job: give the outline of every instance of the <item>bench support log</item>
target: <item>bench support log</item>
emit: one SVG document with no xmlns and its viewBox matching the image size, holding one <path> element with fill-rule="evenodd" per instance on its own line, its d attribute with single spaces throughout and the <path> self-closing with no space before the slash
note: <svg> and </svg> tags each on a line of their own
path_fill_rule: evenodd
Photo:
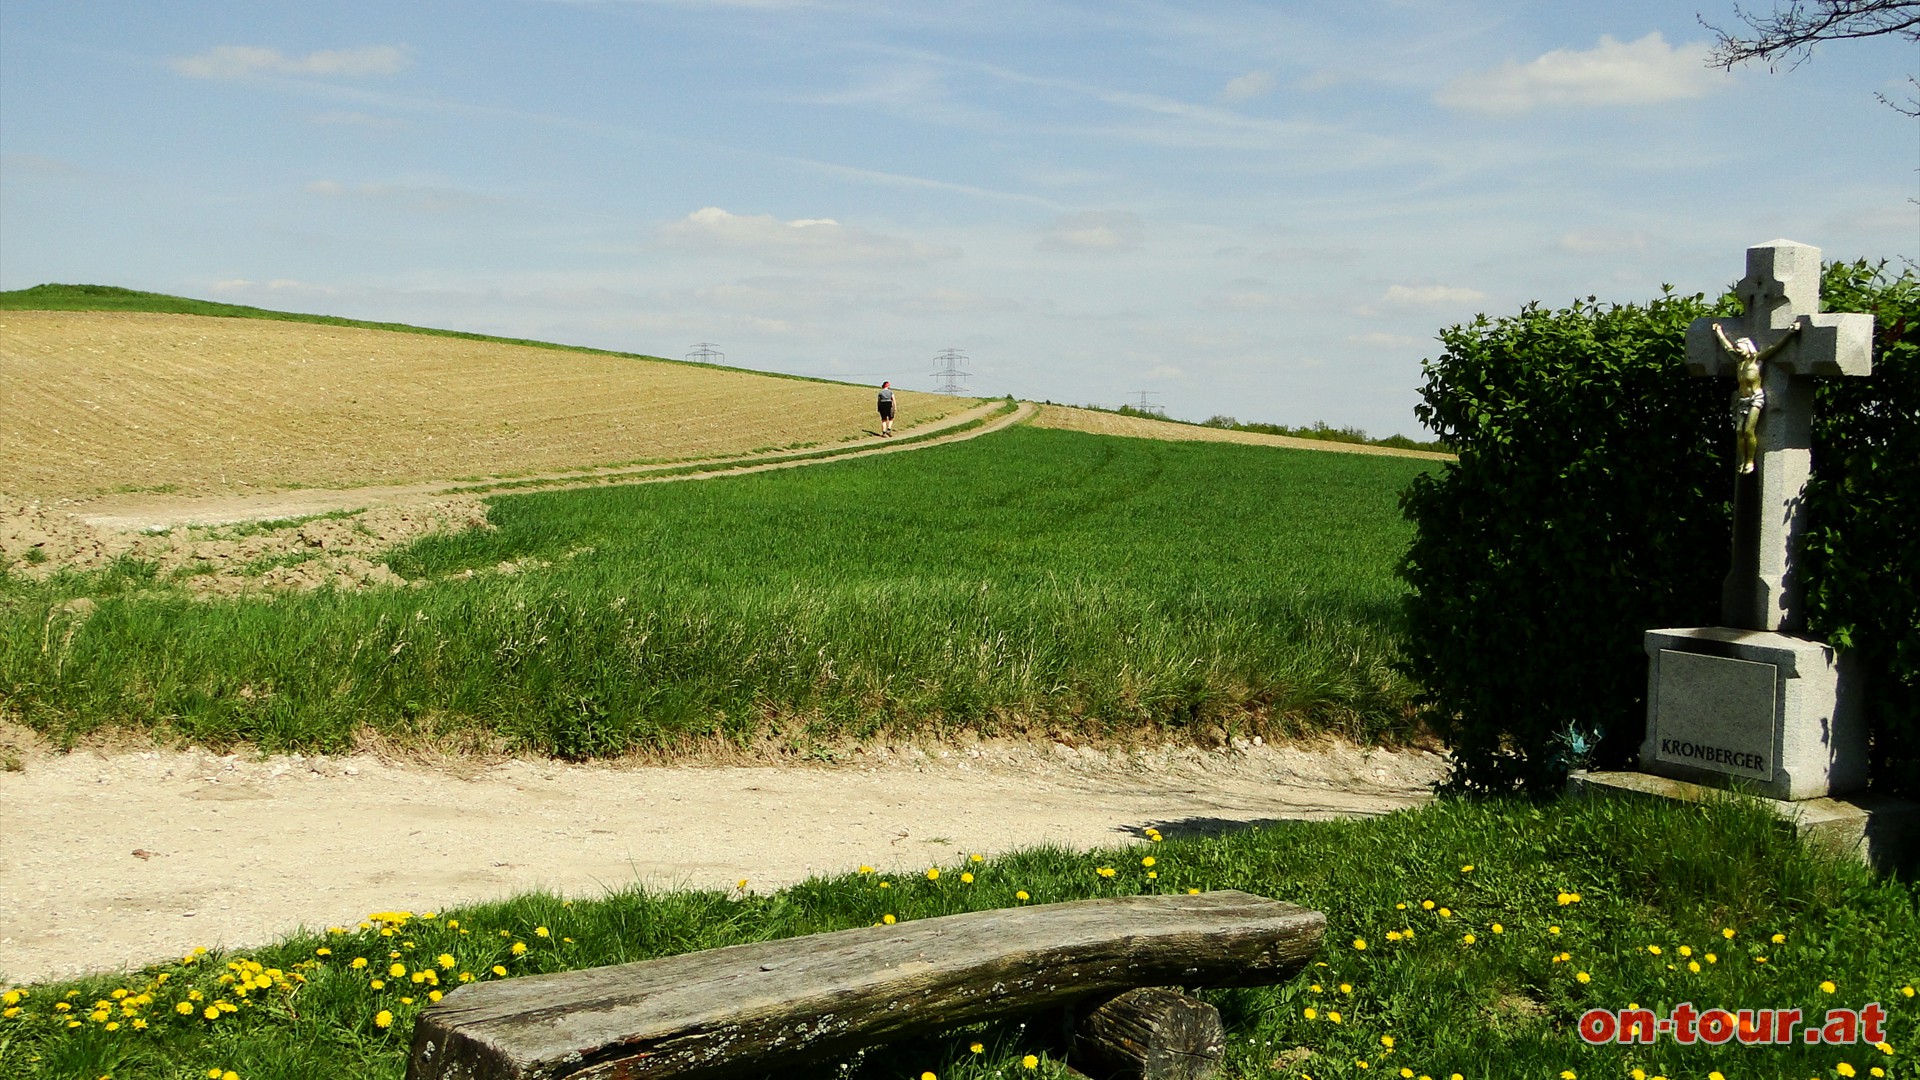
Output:
<svg viewBox="0 0 1920 1080">
<path fill-rule="evenodd" d="M 1210 1080 L 1217 1075 L 1225 1053 L 1226 1035 L 1219 1011 L 1211 1005 L 1168 988 L 1150 987 L 1125 992 L 1086 1013 L 1076 1026 L 1070 1050 L 1071 1064 L 1098 1080 Z"/>
<path fill-rule="evenodd" d="M 1241 892 L 1219 891 L 1198 895 L 1127 897 L 994 910 L 736 946 L 624 965 L 461 986 L 422 1013 L 415 1027 L 408 1080 L 622 1080 L 749 1075 L 843 1054 L 891 1040 L 1045 1009 L 1145 986 L 1261 985 L 1283 981 L 1304 966 L 1320 945 L 1326 920 L 1319 912 Z"/>
</svg>

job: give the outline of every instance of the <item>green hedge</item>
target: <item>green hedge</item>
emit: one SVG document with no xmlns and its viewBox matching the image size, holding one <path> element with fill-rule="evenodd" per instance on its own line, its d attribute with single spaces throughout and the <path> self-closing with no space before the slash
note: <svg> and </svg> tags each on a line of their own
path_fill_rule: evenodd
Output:
<svg viewBox="0 0 1920 1080">
<path fill-rule="evenodd" d="M 1685 327 L 1695 317 L 1739 313 L 1731 295 L 1713 304 L 1668 292 L 1645 305 L 1597 305 L 1591 298 L 1554 312 L 1532 304 L 1515 316 L 1477 320 L 1442 332 L 1443 355 L 1427 363 L 1418 415 L 1460 458 L 1413 481 L 1401 504 L 1418 531 L 1400 571 L 1411 586 L 1407 670 L 1424 685 L 1427 719 L 1455 750 L 1454 786 L 1464 791 L 1551 790 L 1578 764 L 1617 768 L 1628 762 L 1644 733 L 1646 666 L 1641 634 L 1654 626 L 1716 625 L 1730 545 L 1730 444 L 1726 409 L 1732 381 L 1689 377 L 1683 367 Z M 1871 682 L 1876 787 L 1920 791 L 1920 579 L 1897 531 L 1920 518 L 1920 282 L 1859 263 L 1828 266 L 1823 286 L 1827 309 L 1876 315 L 1875 374 L 1867 379 L 1824 380 L 1819 396 L 1807 575 L 1811 631 L 1857 651 Z"/>
</svg>

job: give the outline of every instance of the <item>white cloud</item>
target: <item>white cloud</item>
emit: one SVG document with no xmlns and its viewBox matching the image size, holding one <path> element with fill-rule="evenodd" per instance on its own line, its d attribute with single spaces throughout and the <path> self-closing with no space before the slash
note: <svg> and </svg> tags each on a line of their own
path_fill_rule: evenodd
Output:
<svg viewBox="0 0 1920 1080">
<path fill-rule="evenodd" d="M 333 295 L 338 291 L 331 287 L 311 284 L 293 279 L 274 279 L 264 282 L 241 278 L 214 281 L 208 288 L 215 293 L 233 294 L 264 290 L 272 292 L 297 292 L 318 295 Z"/>
<path fill-rule="evenodd" d="M 1353 343 L 1378 347 L 1399 348 L 1417 347 L 1426 344 L 1426 339 L 1403 335 L 1397 335 L 1375 331 L 1350 336 L 1348 340 Z"/>
<path fill-rule="evenodd" d="M 1169 365 L 1159 365 L 1150 369 L 1144 374 L 1143 378 L 1151 380 L 1176 380 L 1184 377 L 1185 373 L 1183 369 L 1177 366 Z"/>
<path fill-rule="evenodd" d="M 1275 79 L 1270 73 L 1263 71 L 1252 71 L 1229 80 L 1219 95 L 1221 100 L 1229 102 L 1244 101 L 1270 93 L 1276 85 Z"/>
<path fill-rule="evenodd" d="M 405 69 L 411 61 L 406 46 L 375 45 L 349 49 L 316 51 L 302 56 L 289 56 L 276 49 L 256 46 L 221 45 L 194 56 L 175 58 L 169 62 L 175 72 L 189 77 L 208 79 L 235 79 L 257 74 L 344 76 L 390 75 Z"/>
<path fill-rule="evenodd" d="M 1591 230 L 1570 232 L 1558 238 L 1557 245 L 1562 250 L 1577 253 L 1599 253 L 1606 254 L 1645 250 L 1650 242 L 1645 232 L 1614 229 Z"/>
<path fill-rule="evenodd" d="M 661 235 L 671 243 L 710 251 L 725 250 L 750 252 L 786 262 L 829 263 L 907 263 L 957 255 L 952 249 L 879 234 L 826 217 L 780 221 L 771 215 L 737 215 L 718 207 L 706 207 L 662 228 Z"/>
<path fill-rule="evenodd" d="M 1087 211 L 1060 217 L 1038 245 L 1043 250 L 1053 251 L 1106 253 L 1130 250 L 1138 246 L 1142 229 L 1141 218 L 1129 212 Z"/>
<path fill-rule="evenodd" d="M 306 120 L 310 123 L 323 126 L 354 127 L 376 130 L 396 130 L 407 126 L 405 121 L 395 118 L 378 116 L 358 111 L 344 110 L 332 110 L 307 115 Z"/>
<path fill-rule="evenodd" d="M 304 190 L 309 194 L 329 199 L 352 198 L 393 204 L 416 213 L 438 214 L 498 205 L 505 201 L 499 197 L 445 186 L 369 183 L 347 185 L 327 178 L 304 184 Z"/>
<path fill-rule="evenodd" d="M 1410 286 L 1396 284 L 1389 287 L 1381 299 L 1389 306 L 1431 308 L 1478 302 L 1487 298 L 1485 293 L 1468 287 L 1440 285 Z"/>
<path fill-rule="evenodd" d="M 1657 31 L 1626 44 L 1604 35 L 1592 50 L 1554 50 L 1524 64 L 1510 62 L 1497 68 L 1461 76 L 1437 92 L 1432 100 L 1445 107 L 1492 113 L 1516 113 L 1547 106 L 1585 106 L 1642 105 L 1699 97 L 1714 89 L 1720 78 L 1706 68 L 1707 45 L 1703 42 L 1671 47 Z"/>
</svg>

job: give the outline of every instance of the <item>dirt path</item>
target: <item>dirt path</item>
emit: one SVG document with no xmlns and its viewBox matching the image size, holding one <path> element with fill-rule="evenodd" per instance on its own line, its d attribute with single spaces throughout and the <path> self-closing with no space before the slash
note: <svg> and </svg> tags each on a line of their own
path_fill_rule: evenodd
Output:
<svg viewBox="0 0 1920 1080">
<path fill-rule="evenodd" d="M 582 897 L 630 884 L 767 889 L 868 864 L 899 873 L 1046 842 L 1082 848 L 1130 842 L 1151 825 L 1170 838 L 1276 820 L 1379 814 L 1421 803 L 1444 763 L 1433 753 L 1362 750 L 1347 746 L 1107 753 L 1053 746 L 985 744 L 967 749 L 876 751 L 839 766 L 640 767 L 511 760 L 462 773 L 368 757 L 257 759 L 178 751 L 33 753 L 20 771 L 0 772 L 0 986 L 174 958 L 195 946 L 256 946 L 303 926 L 351 924 L 380 909 L 432 910 L 539 888 Z"/>
<path fill-rule="evenodd" d="M 735 457 L 709 471 L 681 472 L 698 461 L 629 468 L 549 472 L 504 478 L 430 481 L 400 485 L 335 489 L 305 488 L 226 496 L 112 495 L 76 502 L 66 509 L 86 525 L 113 530 L 165 529 L 189 524 L 210 525 L 295 518 L 355 509 L 399 505 L 419 505 L 446 499 L 470 500 L 480 495 L 517 488 L 547 490 L 615 483 L 641 483 L 699 479 L 779 468 L 789 468 L 866 456 L 928 448 L 997 431 L 1033 416 L 1038 407 L 1023 402 L 1013 411 L 969 430 L 909 442 L 904 440 L 946 430 L 990 416 L 1005 403 L 993 401 L 917 428 L 896 439 L 873 437 L 846 444 L 849 451 L 812 458 L 801 454 L 768 454 L 763 464 L 743 465 Z"/>
</svg>

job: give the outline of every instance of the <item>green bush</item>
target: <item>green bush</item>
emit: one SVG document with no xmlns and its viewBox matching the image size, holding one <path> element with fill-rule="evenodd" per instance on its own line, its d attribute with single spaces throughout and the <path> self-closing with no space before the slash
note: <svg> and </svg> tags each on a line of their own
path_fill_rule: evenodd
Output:
<svg viewBox="0 0 1920 1080">
<path fill-rule="evenodd" d="M 1891 281 L 1882 268 L 1861 262 L 1828 266 L 1823 279 L 1823 307 L 1835 311 L 1869 312 L 1875 316 L 1874 372 L 1869 378 L 1822 379 L 1816 394 L 1814 477 L 1808 496 L 1813 521 L 1804 551 L 1809 631 L 1855 651 L 1869 681 L 1867 704 L 1874 745 L 1875 785 L 1920 794 L 1920 559 L 1912 553 L 1912 529 L 1920 519 L 1920 279 L 1911 267 Z"/>
<path fill-rule="evenodd" d="M 1419 418 L 1459 453 L 1458 461 L 1413 479 L 1401 506 L 1418 531 L 1401 567 L 1410 586 L 1408 667 L 1424 690 L 1429 721 L 1455 750 L 1457 785 L 1469 791 L 1546 787 L 1563 775 L 1570 755 L 1590 745 L 1599 763 L 1620 764 L 1637 746 L 1646 680 L 1642 632 L 1653 627 L 1714 623 L 1730 525 L 1722 388 L 1683 369 L 1685 327 L 1710 309 L 1701 298 L 1667 295 L 1645 306 L 1579 303 L 1555 312 L 1531 304 L 1517 316 L 1453 327 L 1442 333 L 1443 356 L 1426 364 Z"/>
<path fill-rule="evenodd" d="M 1731 380 L 1690 378 L 1683 367 L 1685 326 L 1699 315 L 1738 313 L 1732 296 L 1714 303 L 1668 293 L 1644 306 L 1579 303 L 1555 312 L 1530 305 L 1518 315 L 1449 328 L 1442 357 L 1427 364 L 1419 417 L 1459 453 L 1459 461 L 1413 480 L 1401 503 L 1418 532 L 1400 570 L 1410 585 L 1408 671 L 1424 686 L 1427 717 L 1456 753 L 1455 787 L 1469 791 L 1554 788 L 1571 766 L 1621 767 L 1644 735 L 1646 666 L 1641 634 L 1652 627 L 1718 624 L 1720 584 L 1728 568 L 1731 484 L 1726 409 Z M 1871 685 L 1876 787 L 1915 789 L 1920 764 L 1920 579 L 1898 532 L 1920 512 L 1920 282 L 1860 263 L 1829 266 L 1825 274 L 1826 308 L 1876 314 L 1875 375 L 1821 382 L 1811 503 L 1816 517 L 1805 559 L 1811 631 L 1856 650 Z"/>
</svg>

